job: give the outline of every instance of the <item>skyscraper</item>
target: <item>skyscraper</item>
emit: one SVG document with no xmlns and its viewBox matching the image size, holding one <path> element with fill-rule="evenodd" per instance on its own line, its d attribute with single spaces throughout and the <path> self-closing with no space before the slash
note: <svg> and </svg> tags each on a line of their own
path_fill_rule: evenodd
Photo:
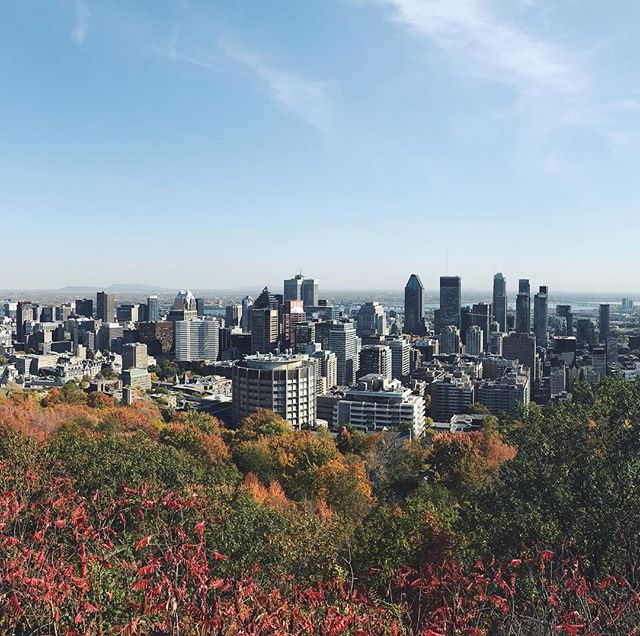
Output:
<svg viewBox="0 0 640 636">
<path fill-rule="evenodd" d="M 283 289 L 284 291 L 283 298 L 285 302 L 289 300 L 295 301 L 302 300 L 302 284 L 305 277 L 301 274 L 297 274 L 291 279 L 285 279 Z"/>
<path fill-rule="evenodd" d="M 460 332 L 457 326 L 448 325 L 443 328 L 440 337 L 440 352 L 446 354 L 456 354 L 460 353 Z"/>
<path fill-rule="evenodd" d="M 239 327 L 241 323 L 243 312 L 241 304 L 237 303 L 233 303 L 225 308 L 225 323 L 226 327 L 230 328 Z"/>
<path fill-rule="evenodd" d="M 329 336 L 329 349 L 336 354 L 337 362 L 337 381 L 339 386 L 350 386 L 355 383 L 356 375 L 359 368 L 359 359 L 357 349 L 357 337 L 354 323 L 350 320 L 342 320 L 331 325 Z"/>
<path fill-rule="evenodd" d="M 530 283 L 528 279 L 520 279 L 519 284 L 518 293 L 516 301 L 516 332 L 520 333 L 529 334 L 531 327 L 531 308 Z"/>
<path fill-rule="evenodd" d="M 252 316 L 251 321 L 251 347 L 252 353 L 272 353 L 278 348 L 279 330 L 279 324 L 278 309 L 267 308 L 253 308 L 251 311 Z"/>
<path fill-rule="evenodd" d="M 537 345 L 546 349 L 548 343 L 547 338 L 548 314 L 548 286 L 539 286 L 539 292 L 535 295 L 534 302 L 534 332 L 536 339 Z"/>
<path fill-rule="evenodd" d="M 559 317 L 565 318 L 566 322 L 566 336 L 573 336 L 573 316 L 572 309 L 571 305 L 562 304 L 561 306 L 560 304 L 556 306 L 556 315 Z"/>
<path fill-rule="evenodd" d="M 301 290 L 304 308 L 317 306 L 319 301 L 318 294 L 318 283 L 313 279 L 306 278 L 302 281 Z"/>
<path fill-rule="evenodd" d="M 114 296 L 110 293 L 103 291 L 97 293 L 96 314 L 97 318 L 105 322 L 112 322 L 114 318 L 115 308 Z"/>
<path fill-rule="evenodd" d="M 506 280 L 503 274 L 500 272 L 495 274 L 493 284 L 493 311 L 494 319 L 499 323 L 501 332 L 507 332 L 507 305 L 506 284 Z"/>
<path fill-rule="evenodd" d="M 439 324 L 438 326 L 440 331 L 447 326 L 451 326 L 460 327 L 461 313 L 461 278 L 458 276 L 444 276 L 440 278 L 440 299 Z"/>
<path fill-rule="evenodd" d="M 91 318 L 93 317 L 93 300 L 84 298 L 82 299 L 76 299 L 75 304 L 75 311 L 76 315 Z"/>
<path fill-rule="evenodd" d="M 599 341 L 602 343 L 607 343 L 610 333 L 610 304 L 600 304 L 599 309 Z"/>
<path fill-rule="evenodd" d="M 160 319 L 160 302 L 158 296 L 153 295 L 148 297 L 147 304 L 147 318 L 148 322 L 158 322 Z"/>
<path fill-rule="evenodd" d="M 480 355 L 484 350 L 483 342 L 484 340 L 482 329 L 476 325 L 471 325 L 467 331 L 466 338 L 466 353 L 470 355 Z"/>
<path fill-rule="evenodd" d="M 491 305 L 487 303 L 481 302 L 482 303 L 477 303 L 472 306 L 471 324 L 480 327 L 483 333 L 483 346 L 486 351 L 488 349 L 490 333 L 491 317 Z"/>
<path fill-rule="evenodd" d="M 418 275 L 412 273 L 405 287 L 404 316 L 404 332 L 409 334 L 420 335 L 424 334 L 424 288 Z"/>
<path fill-rule="evenodd" d="M 386 321 L 386 315 L 384 309 L 381 304 L 375 301 L 371 301 L 362 304 L 358 312 L 357 319 L 357 335 L 362 336 L 386 335 L 388 331 Z"/>
<path fill-rule="evenodd" d="M 536 339 L 534 335 L 513 332 L 502 339 L 502 356 L 508 360 L 516 360 L 523 365 L 529 370 L 532 381 L 536 380 L 536 372 L 537 368 L 536 361 Z"/>
</svg>

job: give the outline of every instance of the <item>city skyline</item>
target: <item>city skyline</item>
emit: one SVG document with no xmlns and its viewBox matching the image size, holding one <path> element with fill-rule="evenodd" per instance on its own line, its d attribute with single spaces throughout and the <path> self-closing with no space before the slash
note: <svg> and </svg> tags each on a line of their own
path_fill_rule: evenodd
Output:
<svg viewBox="0 0 640 636">
<path fill-rule="evenodd" d="M 130 279 L 135 267 L 135 278 L 172 287 L 216 288 L 240 286 L 253 279 L 257 261 L 263 278 L 275 282 L 294 260 L 329 289 L 400 288 L 408 272 L 419 272 L 429 289 L 441 273 L 461 274 L 468 288 L 484 289 L 495 272 L 549 282 L 551 289 L 635 293 L 639 258 L 634 239 L 640 228 L 635 180 L 640 134 L 640 89 L 632 60 L 639 56 L 633 25 L 639 23 L 640 4 L 620 0 L 613 12 L 596 3 L 507 2 L 503 0 L 329 0 L 314 7 L 288 2 L 259 3 L 149 2 L 98 3 L 94 0 L 27 0 L 4 4 L 0 12 L 0 68 L 3 74 L 0 126 L 3 142 L 0 208 L 6 237 L 3 260 L 21 264 L 11 270 L 12 288 L 54 288 Z M 374 254 L 389 254 L 372 283 L 362 284 L 365 260 Z M 605 236 L 602 225 L 619 230 Z M 391 244 L 394 229 L 402 239 Z"/>
</svg>

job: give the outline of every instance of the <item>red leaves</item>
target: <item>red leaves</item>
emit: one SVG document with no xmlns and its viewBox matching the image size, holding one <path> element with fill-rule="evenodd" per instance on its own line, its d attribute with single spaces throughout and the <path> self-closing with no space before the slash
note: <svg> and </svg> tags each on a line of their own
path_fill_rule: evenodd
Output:
<svg viewBox="0 0 640 636">
<path fill-rule="evenodd" d="M 214 560 L 225 560 L 227 557 L 219 552 L 215 551 L 213 553 Z"/>
<path fill-rule="evenodd" d="M 153 535 L 148 535 L 141 539 L 135 546 L 135 550 L 138 551 L 145 547 L 149 545 L 151 541 Z"/>
<path fill-rule="evenodd" d="M 195 525 L 194 530 L 198 537 L 200 541 L 202 541 L 205 529 L 205 523 L 206 522 L 202 521 Z"/>
</svg>

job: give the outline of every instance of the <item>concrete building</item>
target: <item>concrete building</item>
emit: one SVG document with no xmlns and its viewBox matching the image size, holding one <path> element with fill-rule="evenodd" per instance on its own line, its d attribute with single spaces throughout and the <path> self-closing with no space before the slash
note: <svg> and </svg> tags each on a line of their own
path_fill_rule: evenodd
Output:
<svg viewBox="0 0 640 636">
<path fill-rule="evenodd" d="M 316 365 L 307 355 L 282 355 L 262 354 L 247 356 L 244 360 L 236 362 L 233 367 L 232 383 L 233 401 L 233 420 L 236 424 L 249 415 L 260 409 L 268 409 L 283 417 L 296 429 L 314 427 L 316 419 Z"/>
<path fill-rule="evenodd" d="M 242 322 L 242 314 L 243 316 L 242 304 L 238 303 L 234 303 L 226 307 L 225 312 L 225 326 L 228 328 L 240 327 Z"/>
<path fill-rule="evenodd" d="M 195 320 L 183 320 L 175 322 L 175 358 L 177 362 L 209 361 L 217 361 L 219 354 L 219 322 L 215 320 Z"/>
<path fill-rule="evenodd" d="M 513 417 L 518 413 L 518 409 L 529 404 L 530 400 L 530 385 L 529 372 L 521 365 L 519 368 L 509 370 L 500 378 L 493 380 L 484 380 L 479 383 L 476 392 L 476 402 L 483 404 L 494 414 L 507 414 Z"/>
<path fill-rule="evenodd" d="M 443 327 L 440 337 L 440 352 L 444 354 L 456 354 L 460 352 L 461 341 L 459 328 L 448 324 L 447 326 Z"/>
<path fill-rule="evenodd" d="M 279 341 L 279 317 L 278 310 L 274 308 L 254 308 L 250 310 L 252 315 L 251 322 L 251 347 L 252 353 L 273 353 L 278 349 Z"/>
<path fill-rule="evenodd" d="M 139 390 L 146 391 L 152 389 L 152 382 L 150 373 L 147 370 L 138 368 L 129 368 L 131 369 L 123 370 L 122 375 L 121 373 L 123 386 Z"/>
<path fill-rule="evenodd" d="M 512 332 L 502 340 L 502 354 L 505 359 L 512 360 L 516 360 L 528 369 L 532 382 L 537 379 L 537 360 L 536 339 L 534 335 Z"/>
<path fill-rule="evenodd" d="M 386 335 L 388 332 L 386 320 L 386 315 L 384 309 L 381 304 L 375 301 L 371 301 L 363 304 L 358 311 L 357 318 L 357 335 L 362 337 L 380 335 Z"/>
<path fill-rule="evenodd" d="M 466 332 L 466 354 L 477 356 L 484 352 L 484 335 L 482 329 L 476 325 L 471 325 Z"/>
<path fill-rule="evenodd" d="M 312 361 L 316 363 L 317 395 L 323 395 L 337 386 L 337 359 L 334 352 L 320 349 L 319 343 L 310 343 L 307 347 L 307 353 Z"/>
<path fill-rule="evenodd" d="M 138 331 L 139 341 L 147 345 L 149 355 L 156 357 L 168 354 L 174 349 L 174 327 L 175 323 L 170 321 L 160 321 L 156 322 L 147 322 L 139 323 L 137 327 Z"/>
<path fill-rule="evenodd" d="M 194 320 L 198 318 L 197 302 L 191 291 L 187 290 L 180 290 L 176 296 L 172 307 L 167 317 L 167 320 L 173 322 Z"/>
<path fill-rule="evenodd" d="M 364 345 L 360 353 L 360 364 L 359 375 L 362 376 L 374 374 L 389 380 L 393 379 L 392 372 L 392 355 L 390 347 L 385 345 Z"/>
<path fill-rule="evenodd" d="M 109 323 L 114 320 L 115 310 L 115 300 L 113 294 L 103 291 L 97 293 L 96 312 L 96 317 L 104 322 Z"/>
<path fill-rule="evenodd" d="M 132 368 L 147 369 L 149 365 L 147 344 L 142 343 L 131 343 L 123 344 L 122 349 L 122 367 L 124 371 Z"/>
<path fill-rule="evenodd" d="M 389 347 L 391 354 L 392 375 L 393 379 L 402 380 L 409 376 L 411 360 L 410 361 L 411 346 L 407 339 L 403 337 L 393 338 L 389 337 L 383 342 Z"/>
<path fill-rule="evenodd" d="M 295 326 L 306 321 L 306 314 L 304 310 L 302 300 L 285 300 L 283 311 L 283 337 L 285 349 L 296 349 Z"/>
<path fill-rule="evenodd" d="M 488 350 L 489 346 L 490 329 L 492 312 L 491 305 L 487 303 L 481 302 L 472 305 L 471 316 L 471 326 L 478 326 L 483 332 L 483 344 L 484 350 Z"/>
<path fill-rule="evenodd" d="M 449 422 L 454 415 L 465 413 L 474 401 L 474 385 L 470 378 L 464 374 L 457 377 L 451 374 L 444 374 L 434 380 L 431 384 L 431 417 L 436 422 Z"/>
<path fill-rule="evenodd" d="M 377 374 L 368 374 L 359 379 L 357 386 L 347 391 L 343 398 L 336 402 L 334 419 L 336 426 L 341 427 L 348 425 L 365 432 L 388 429 L 395 430 L 410 426 L 413 436 L 423 435 L 425 422 L 425 404 L 422 397 L 412 394 L 411 390 L 404 388 L 398 380 L 390 381 Z"/>
</svg>

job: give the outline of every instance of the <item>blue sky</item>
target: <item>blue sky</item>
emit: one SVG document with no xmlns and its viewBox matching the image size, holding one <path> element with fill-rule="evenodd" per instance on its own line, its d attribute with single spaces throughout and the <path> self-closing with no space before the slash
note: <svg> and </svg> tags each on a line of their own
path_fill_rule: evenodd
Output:
<svg viewBox="0 0 640 636">
<path fill-rule="evenodd" d="M 493 271 L 504 271 L 512 289 L 518 276 L 559 290 L 639 292 L 640 3 L 633 0 L 310 0 L 6 0 L 0 6 L 0 216 L 3 232 L 1 288 L 142 282 L 171 287 L 217 288 L 278 282 L 301 268 L 327 288 L 401 288 L 413 271 L 432 289 L 445 271 L 461 275 L 466 288 L 490 288 Z"/>
</svg>

